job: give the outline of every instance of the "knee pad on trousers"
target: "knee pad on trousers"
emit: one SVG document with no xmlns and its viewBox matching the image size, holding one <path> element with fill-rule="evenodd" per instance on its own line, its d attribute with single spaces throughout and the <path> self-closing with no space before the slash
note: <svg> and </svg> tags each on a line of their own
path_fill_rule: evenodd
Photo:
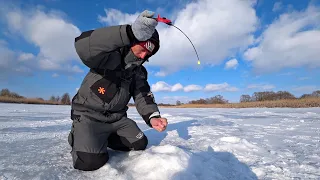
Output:
<svg viewBox="0 0 320 180">
<path fill-rule="evenodd" d="M 85 171 L 91 171 L 96 170 L 103 166 L 109 159 L 109 157 L 108 153 L 101 153 L 99 154 L 95 153 L 79 152 L 78 150 L 77 154 L 77 158 L 74 163 L 74 168 L 77 169 Z"/>
<path fill-rule="evenodd" d="M 145 150 L 148 144 L 148 140 L 146 136 L 144 134 L 143 138 L 139 139 L 141 140 L 136 141 L 133 143 L 132 144 L 132 145 L 135 151 L 136 150 Z"/>
</svg>

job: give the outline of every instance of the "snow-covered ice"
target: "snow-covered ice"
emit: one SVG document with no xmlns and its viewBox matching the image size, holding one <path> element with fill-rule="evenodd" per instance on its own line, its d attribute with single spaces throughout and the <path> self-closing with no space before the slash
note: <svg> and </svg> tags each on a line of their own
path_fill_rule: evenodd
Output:
<svg viewBox="0 0 320 180">
<path fill-rule="evenodd" d="M 128 180 L 135 179 L 184 180 L 241 179 L 320 179 L 320 108 L 307 108 L 303 109 L 279 108 L 272 109 L 266 108 L 234 109 L 192 109 L 162 108 L 161 112 L 163 116 L 168 118 L 169 125 L 166 131 L 161 133 L 149 128 L 140 117 L 135 108 L 130 108 L 127 115 L 135 120 L 149 139 L 149 145 L 145 151 L 134 151 L 126 153 L 114 151 L 110 151 L 110 162 L 98 170 L 90 172 L 79 171 L 72 168 L 72 162 L 70 154 L 71 149 L 67 142 L 67 137 L 72 123 L 69 117 L 70 113 L 70 106 L 39 105 L 7 104 L 2 103 L 0 107 L 0 180 L 23 179 L 110 179 Z"/>
</svg>

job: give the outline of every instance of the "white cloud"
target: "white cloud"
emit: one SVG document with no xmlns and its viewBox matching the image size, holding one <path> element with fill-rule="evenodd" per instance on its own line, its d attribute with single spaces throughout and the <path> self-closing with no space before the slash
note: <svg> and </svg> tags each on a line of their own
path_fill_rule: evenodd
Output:
<svg viewBox="0 0 320 180">
<path fill-rule="evenodd" d="M 182 90 L 186 92 L 198 91 L 202 89 L 202 87 L 198 85 L 189 85 L 185 87 L 182 84 L 178 83 L 172 86 L 163 81 L 160 81 L 155 84 L 153 84 L 151 85 L 151 89 L 153 92 L 166 91 L 171 92 L 180 91 Z"/>
<path fill-rule="evenodd" d="M 74 38 L 82 32 L 74 25 L 66 20 L 63 16 L 61 12 L 53 11 L 46 12 L 41 8 L 29 9 L 23 10 L 16 7 L 11 9 L 1 10 L 1 14 L 4 15 L 6 23 L 11 34 L 20 36 L 30 43 L 39 48 L 39 52 L 36 56 L 30 53 L 21 53 L 19 57 L 16 57 L 15 61 L 24 62 L 33 61 L 31 68 L 33 69 L 50 70 L 54 70 L 71 71 L 66 69 L 71 62 L 79 59 L 75 51 L 74 44 Z M 78 68 L 73 72 L 80 72 Z"/>
<path fill-rule="evenodd" d="M 289 72 L 284 73 L 278 74 L 281 76 L 290 76 L 294 74 L 295 73 Z"/>
<path fill-rule="evenodd" d="M 45 70 L 54 70 L 61 69 L 61 66 L 57 63 L 53 61 L 52 61 L 49 59 L 42 59 L 40 60 L 38 65 L 40 69 Z"/>
<path fill-rule="evenodd" d="M 234 87 L 232 87 L 227 83 L 224 83 L 220 84 L 207 84 L 204 90 L 207 91 L 219 91 L 224 92 L 222 91 L 227 91 L 231 92 L 238 91 L 238 88 Z"/>
<path fill-rule="evenodd" d="M 30 68 L 22 66 L 15 68 L 12 69 L 16 72 L 17 72 L 30 75 L 32 74 L 32 70 Z"/>
<path fill-rule="evenodd" d="M 51 76 L 55 78 L 59 76 L 57 73 L 55 73 Z"/>
<path fill-rule="evenodd" d="M 18 57 L 18 61 L 27 61 L 35 59 L 35 56 L 33 54 L 29 53 L 24 53 L 20 54 L 20 56 Z"/>
<path fill-rule="evenodd" d="M 163 81 L 160 81 L 156 83 L 151 85 L 151 90 L 154 92 L 164 91 L 171 92 L 179 91 L 190 92 L 203 90 L 206 91 L 221 91 L 226 92 L 224 91 L 233 92 L 238 91 L 239 89 L 235 87 L 230 86 L 228 83 L 216 84 L 207 84 L 204 89 L 202 86 L 193 84 L 185 86 L 179 83 L 177 83 L 174 85 L 173 86 Z"/>
<path fill-rule="evenodd" d="M 137 11 L 135 14 L 132 14 L 124 13 L 120 11 L 115 9 L 110 8 L 108 9 L 104 9 L 106 16 L 103 16 L 99 15 L 98 17 L 98 21 L 102 23 L 105 23 L 109 25 L 127 24 L 130 24 L 135 21 L 136 17 L 137 18 L 139 14 Z"/>
<path fill-rule="evenodd" d="M 18 74 L 21 75 L 31 75 L 32 73 L 31 67 L 34 63 L 28 61 L 28 57 L 29 58 L 33 57 L 29 54 L 15 52 L 8 48 L 6 42 L 0 39 L 0 65 L 1 79 L 5 79 L 8 80 Z"/>
<path fill-rule="evenodd" d="M 238 0 L 201 0 L 187 4 L 184 9 L 179 9 L 172 20 L 175 25 L 181 29 L 191 39 L 197 50 L 202 64 L 218 64 L 223 63 L 224 59 L 235 55 L 238 51 L 246 48 L 249 44 L 253 43 L 254 39 L 252 34 L 256 29 L 258 19 L 254 10 L 255 1 L 249 0 L 240 1 Z M 186 37 L 178 30 L 160 23 L 157 28 L 159 32 L 161 41 L 161 47 L 157 55 L 151 58 L 148 64 L 159 67 L 163 70 L 169 73 L 188 66 L 193 67 L 197 66 L 197 58 L 192 46 Z M 139 13 L 132 14 L 128 14 L 112 9 L 106 9 L 106 17 L 98 16 L 99 22 L 104 22 L 114 24 L 130 23 L 134 22 L 135 18 Z"/>
<path fill-rule="evenodd" d="M 84 72 L 79 66 L 75 65 L 70 68 L 71 72 L 83 73 Z"/>
<path fill-rule="evenodd" d="M 155 84 L 152 84 L 151 89 L 153 92 L 164 91 L 171 91 L 171 92 L 183 90 L 183 86 L 179 83 L 176 84 L 172 86 L 163 81 L 160 81 Z"/>
<path fill-rule="evenodd" d="M 15 58 L 15 53 L 6 47 L 6 42 L 2 40 L 0 40 L 0 66 L 1 70 L 3 67 L 4 69 L 9 67 L 13 62 Z"/>
<path fill-rule="evenodd" d="M 320 8 L 310 6 L 304 11 L 287 13 L 283 14 L 270 25 L 267 28 L 260 37 L 261 40 L 258 46 L 248 49 L 244 54 L 245 58 L 251 62 L 255 72 L 264 73 L 274 72 L 284 68 L 308 66 L 313 68 L 320 67 L 320 59 L 319 61 L 320 53 L 320 29 L 319 31 Z"/>
<path fill-rule="evenodd" d="M 176 85 L 172 86 L 171 91 L 178 91 L 183 90 L 183 88 L 182 84 L 178 83 L 179 84 L 174 84 Z"/>
<path fill-rule="evenodd" d="M 60 70 L 61 72 L 74 73 L 81 73 L 85 72 L 78 66 L 76 65 L 70 66 L 72 65 L 63 65 L 53 62 L 48 59 L 44 59 L 40 61 L 39 62 L 39 67 L 43 70 Z"/>
<path fill-rule="evenodd" d="M 238 66 L 238 60 L 236 59 L 232 59 L 228 61 L 227 61 L 225 65 L 225 69 L 236 69 Z"/>
<path fill-rule="evenodd" d="M 245 60 L 250 61 L 254 60 L 254 58 L 260 56 L 262 54 L 262 50 L 258 48 L 252 48 L 248 49 L 247 51 L 245 51 L 244 55 L 247 59 Z"/>
<path fill-rule="evenodd" d="M 273 7 L 272 11 L 274 12 L 278 11 L 282 9 L 282 2 L 276 2 Z"/>
<path fill-rule="evenodd" d="M 155 92 L 162 91 L 171 91 L 172 87 L 168 84 L 162 81 L 157 82 L 156 84 L 152 84 L 151 89 L 151 91 Z"/>
<path fill-rule="evenodd" d="M 185 87 L 184 86 L 184 91 L 187 92 L 198 91 L 202 90 L 202 87 L 198 85 L 189 85 Z"/>
<path fill-rule="evenodd" d="M 163 71 L 160 71 L 154 74 L 156 75 L 154 76 L 163 77 L 167 75 L 167 73 Z"/>
<path fill-rule="evenodd" d="M 266 90 L 270 90 L 275 88 L 275 86 L 271 84 L 251 84 L 246 87 L 249 89 L 255 89 Z"/>
<path fill-rule="evenodd" d="M 301 77 L 297 79 L 301 81 L 311 79 L 310 77 Z"/>
<path fill-rule="evenodd" d="M 308 86 L 303 86 L 295 87 L 292 89 L 294 92 L 303 93 L 309 94 L 316 90 L 320 89 L 316 87 L 318 86 L 310 85 Z"/>
</svg>

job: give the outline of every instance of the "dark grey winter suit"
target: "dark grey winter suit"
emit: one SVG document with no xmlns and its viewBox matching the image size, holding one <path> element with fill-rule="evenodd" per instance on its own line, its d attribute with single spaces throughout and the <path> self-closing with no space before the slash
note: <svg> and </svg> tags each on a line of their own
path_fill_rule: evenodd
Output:
<svg viewBox="0 0 320 180">
<path fill-rule="evenodd" d="M 142 150 L 146 148 L 148 141 L 135 122 L 127 117 L 126 111 L 129 100 L 133 97 L 137 110 L 147 124 L 151 127 L 150 122 L 150 117 L 159 117 L 160 113 L 147 81 L 147 70 L 142 66 L 137 66 L 135 69 L 125 70 L 124 58 L 130 50 L 130 46 L 133 41 L 132 35 L 130 32 L 130 25 L 113 26 L 101 28 L 85 32 L 75 39 L 75 48 L 81 60 L 90 70 L 84 79 L 77 93 L 72 100 L 71 118 L 73 121 L 72 128 L 68 140 L 72 148 L 71 152 L 73 160 L 73 164 L 76 169 L 85 170 L 94 170 L 99 168 L 105 164 L 109 159 L 107 147 L 117 150 L 129 151 L 130 150 Z"/>
</svg>

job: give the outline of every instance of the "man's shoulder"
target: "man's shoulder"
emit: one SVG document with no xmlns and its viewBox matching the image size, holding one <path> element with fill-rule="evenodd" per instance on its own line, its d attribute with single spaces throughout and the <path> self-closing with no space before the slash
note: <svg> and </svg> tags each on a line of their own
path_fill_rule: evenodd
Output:
<svg viewBox="0 0 320 180">
<path fill-rule="evenodd" d="M 147 79 L 148 77 L 148 73 L 146 68 L 142 65 L 140 66 L 138 66 L 140 67 L 136 69 L 136 76 L 137 74 L 139 78 L 142 79 Z"/>
<path fill-rule="evenodd" d="M 146 68 L 142 65 L 141 66 L 141 70 L 147 77 L 148 73 L 148 72 Z"/>
</svg>

